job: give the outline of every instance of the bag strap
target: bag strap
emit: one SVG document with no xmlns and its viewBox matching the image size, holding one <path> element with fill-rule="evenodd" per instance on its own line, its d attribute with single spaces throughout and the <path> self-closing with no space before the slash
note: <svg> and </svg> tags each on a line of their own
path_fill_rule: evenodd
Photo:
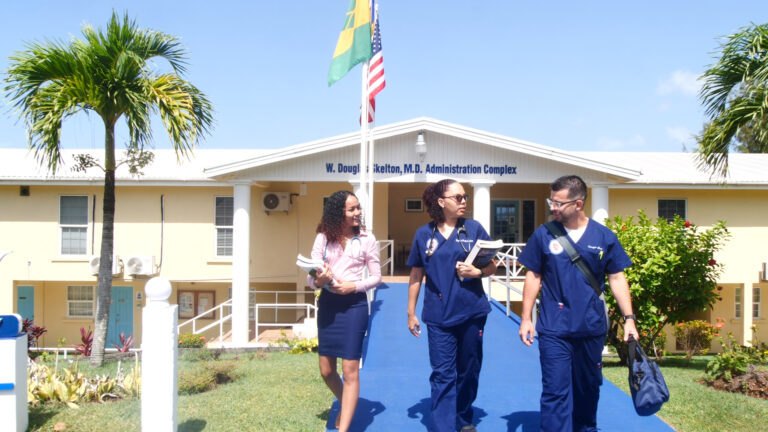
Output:
<svg viewBox="0 0 768 432">
<path fill-rule="evenodd" d="M 598 297 L 602 296 L 602 291 L 596 278 L 587 264 L 582 258 L 580 254 L 576 251 L 567 235 L 563 231 L 560 226 L 551 221 L 544 224 L 548 230 L 563 247 L 573 264 L 580 270 L 594 290 Z"/>
</svg>

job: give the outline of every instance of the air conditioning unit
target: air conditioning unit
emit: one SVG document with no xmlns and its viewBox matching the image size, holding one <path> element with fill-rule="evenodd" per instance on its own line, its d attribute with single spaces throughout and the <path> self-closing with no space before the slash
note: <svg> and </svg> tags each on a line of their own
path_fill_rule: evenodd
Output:
<svg viewBox="0 0 768 432">
<path fill-rule="evenodd" d="M 95 276 L 99 274 L 100 260 L 100 256 L 94 255 L 89 258 L 89 266 L 90 274 Z M 122 268 L 119 256 L 113 254 L 112 267 L 112 274 L 115 275 L 122 273 Z"/>
<path fill-rule="evenodd" d="M 137 255 L 133 256 L 128 256 L 124 262 L 124 273 L 128 275 L 151 275 L 155 274 L 155 267 L 154 256 L 146 255 Z"/>
<path fill-rule="evenodd" d="M 262 192 L 262 207 L 265 212 L 275 211 L 289 211 L 291 207 L 290 193 L 284 192 Z"/>
</svg>

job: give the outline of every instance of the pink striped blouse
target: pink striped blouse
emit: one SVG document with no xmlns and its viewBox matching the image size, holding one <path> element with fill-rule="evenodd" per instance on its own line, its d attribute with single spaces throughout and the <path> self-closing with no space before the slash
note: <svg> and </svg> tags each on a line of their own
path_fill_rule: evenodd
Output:
<svg viewBox="0 0 768 432">
<path fill-rule="evenodd" d="M 342 250 L 341 245 L 337 243 L 326 244 L 327 240 L 323 233 L 317 234 L 311 253 L 311 258 L 323 260 L 331 267 L 334 277 L 338 281 L 351 281 L 355 282 L 357 292 L 365 292 L 379 285 L 381 281 L 380 260 L 379 249 L 374 235 L 365 231 L 361 231 L 360 235 L 352 239 L 347 240 L 346 248 Z M 311 275 L 307 277 L 309 286 L 314 287 L 314 279 Z M 367 265 L 369 276 L 363 280 L 363 272 Z"/>
</svg>

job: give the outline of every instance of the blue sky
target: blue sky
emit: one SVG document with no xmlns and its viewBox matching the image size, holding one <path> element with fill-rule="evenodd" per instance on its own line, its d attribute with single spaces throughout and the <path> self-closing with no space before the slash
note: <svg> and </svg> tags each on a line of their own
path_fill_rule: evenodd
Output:
<svg viewBox="0 0 768 432">
<path fill-rule="evenodd" d="M 522 1 L 380 0 L 380 13 L 387 86 L 377 99 L 377 125 L 426 116 L 566 150 L 593 151 L 690 151 L 695 145 L 690 135 L 698 132 L 705 120 L 698 97 L 697 77 L 714 61 L 720 38 L 750 23 L 768 22 L 768 1 L 754 0 L 734 2 L 712 1 Z M 189 71 L 185 77 L 207 94 L 215 107 L 215 130 L 198 148 L 278 148 L 359 130 L 358 117 L 361 72 L 359 66 L 331 87 L 327 87 L 327 72 L 349 0 L 262 1 L 138 0 L 124 1 L 40 0 L 33 2 L 5 2 L 0 20 L 0 73 L 7 71 L 9 56 L 30 41 L 63 40 L 80 36 L 82 23 L 104 26 L 112 10 L 128 11 L 141 27 L 163 31 L 180 37 L 189 54 Z M 82 115 L 65 122 L 62 148 L 103 148 L 103 127 L 98 117 Z M 3 96 L 0 112 L 0 148 L 26 147 L 25 130 Z M 159 122 L 155 122 L 155 148 L 169 147 Z M 124 145 L 128 134 L 118 129 L 118 146 Z"/>
</svg>

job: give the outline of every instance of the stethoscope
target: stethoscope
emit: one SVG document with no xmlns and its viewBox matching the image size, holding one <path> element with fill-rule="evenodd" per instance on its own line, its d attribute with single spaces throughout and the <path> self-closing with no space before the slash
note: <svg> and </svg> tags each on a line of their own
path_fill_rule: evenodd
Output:
<svg viewBox="0 0 768 432">
<path fill-rule="evenodd" d="M 350 249 L 350 254 L 353 258 L 357 258 L 361 255 L 362 245 L 361 238 L 356 234 L 350 241 L 349 247 Z M 323 257 L 323 261 L 325 261 L 327 256 L 328 243 L 326 243 L 324 250 Z M 355 241 L 357 241 L 357 245 L 355 245 Z"/>
<path fill-rule="evenodd" d="M 427 243 L 427 248 L 425 252 L 427 260 L 433 255 L 438 246 L 436 236 L 437 222 L 433 227 L 430 240 Z M 462 223 L 457 229 L 456 237 L 461 246 L 465 253 L 469 254 L 469 250 L 464 245 L 465 241 L 461 241 L 460 236 L 463 233 L 465 236 L 466 240 L 470 240 L 468 233 Z"/>
</svg>

